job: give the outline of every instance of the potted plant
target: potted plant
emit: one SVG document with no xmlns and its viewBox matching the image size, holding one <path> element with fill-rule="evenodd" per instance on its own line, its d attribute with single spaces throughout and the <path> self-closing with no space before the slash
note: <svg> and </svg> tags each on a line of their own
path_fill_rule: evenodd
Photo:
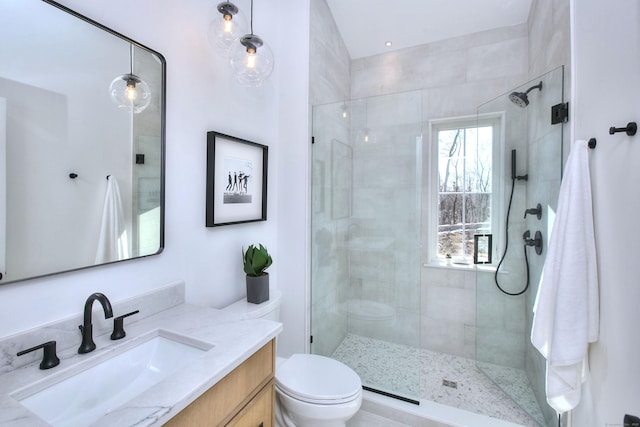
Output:
<svg viewBox="0 0 640 427">
<path fill-rule="evenodd" d="M 272 263 L 272 259 L 267 250 L 261 243 L 258 247 L 251 245 L 243 253 L 243 267 L 246 274 L 247 302 L 259 304 L 269 299 L 269 275 L 265 271 Z"/>
</svg>

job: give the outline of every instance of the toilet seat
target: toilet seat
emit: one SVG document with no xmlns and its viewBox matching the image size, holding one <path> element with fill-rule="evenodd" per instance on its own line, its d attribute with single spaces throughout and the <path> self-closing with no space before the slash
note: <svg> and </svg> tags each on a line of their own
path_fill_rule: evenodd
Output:
<svg viewBox="0 0 640 427">
<path fill-rule="evenodd" d="M 295 354 L 280 365 L 276 371 L 276 385 L 278 389 L 291 397 L 304 402 L 326 405 L 334 405 L 352 401 L 361 395 L 362 385 L 359 376 L 349 367 L 333 359 L 323 356 L 308 354 Z"/>
</svg>

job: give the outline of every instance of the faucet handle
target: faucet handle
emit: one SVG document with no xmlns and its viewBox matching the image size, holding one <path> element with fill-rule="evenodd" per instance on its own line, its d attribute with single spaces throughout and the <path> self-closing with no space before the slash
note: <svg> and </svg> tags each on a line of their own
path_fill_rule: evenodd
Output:
<svg viewBox="0 0 640 427">
<path fill-rule="evenodd" d="M 139 310 L 135 310 L 135 311 L 122 315 L 118 317 L 114 318 L 114 326 L 113 331 L 111 335 L 111 340 L 116 340 L 124 338 L 126 336 L 126 332 L 124 330 L 123 323 L 123 319 L 132 315 L 139 313 Z"/>
<path fill-rule="evenodd" d="M 527 215 L 531 214 L 536 215 L 537 219 L 540 220 L 542 216 L 542 207 L 540 203 L 539 202 L 535 208 L 527 209 L 525 210 L 524 217 L 526 220 Z"/>
<path fill-rule="evenodd" d="M 51 341 L 44 343 L 22 351 L 18 352 L 16 356 L 20 356 L 42 348 L 44 349 L 43 358 L 39 366 L 41 370 L 49 369 L 54 367 L 58 365 L 60 361 L 56 354 L 56 341 Z"/>
</svg>

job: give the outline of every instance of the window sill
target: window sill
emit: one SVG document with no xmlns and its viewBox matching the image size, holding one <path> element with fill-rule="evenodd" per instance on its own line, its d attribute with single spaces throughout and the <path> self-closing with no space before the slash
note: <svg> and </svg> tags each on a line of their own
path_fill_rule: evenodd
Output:
<svg viewBox="0 0 640 427">
<path fill-rule="evenodd" d="M 449 263 L 445 261 L 431 261 L 433 262 L 423 263 L 423 268 L 437 268 L 457 270 L 463 270 L 468 271 L 477 269 L 478 271 L 485 272 L 496 272 L 496 266 L 494 265 L 480 264 L 476 265 L 472 263 L 466 264 L 453 262 Z M 503 273 L 502 269 L 500 273 Z"/>
</svg>

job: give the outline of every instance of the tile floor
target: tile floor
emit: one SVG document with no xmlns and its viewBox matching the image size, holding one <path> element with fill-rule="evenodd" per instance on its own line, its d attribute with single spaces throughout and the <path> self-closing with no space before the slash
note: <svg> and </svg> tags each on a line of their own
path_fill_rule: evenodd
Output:
<svg viewBox="0 0 640 427">
<path fill-rule="evenodd" d="M 334 358 L 341 361 L 354 369 L 361 377 L 364 384 L 415 399 L 424 399 L 523 425 L 527 427 L 539 427 L 544 424 L 544 419 L 523 371 L 483 363 L 482 369 L 490 372 L 493 378 L 499 379 L 502 383 L 500 387 L 479 369 L 474 360 L 376 340 L 349 333 L 333 354 Z M 362 411 L 348 426 L 375 425 L 378 421 L 394 427 L 404 424 L 389 424 L 389 419 L 376 420 L 378 416 Z M 518 404 L 499 387 L 510 389 L 509 393 L 517 396 Z M 443 380 L 456 382 L 457 388 L 443 386 Z"/>
</svg>

